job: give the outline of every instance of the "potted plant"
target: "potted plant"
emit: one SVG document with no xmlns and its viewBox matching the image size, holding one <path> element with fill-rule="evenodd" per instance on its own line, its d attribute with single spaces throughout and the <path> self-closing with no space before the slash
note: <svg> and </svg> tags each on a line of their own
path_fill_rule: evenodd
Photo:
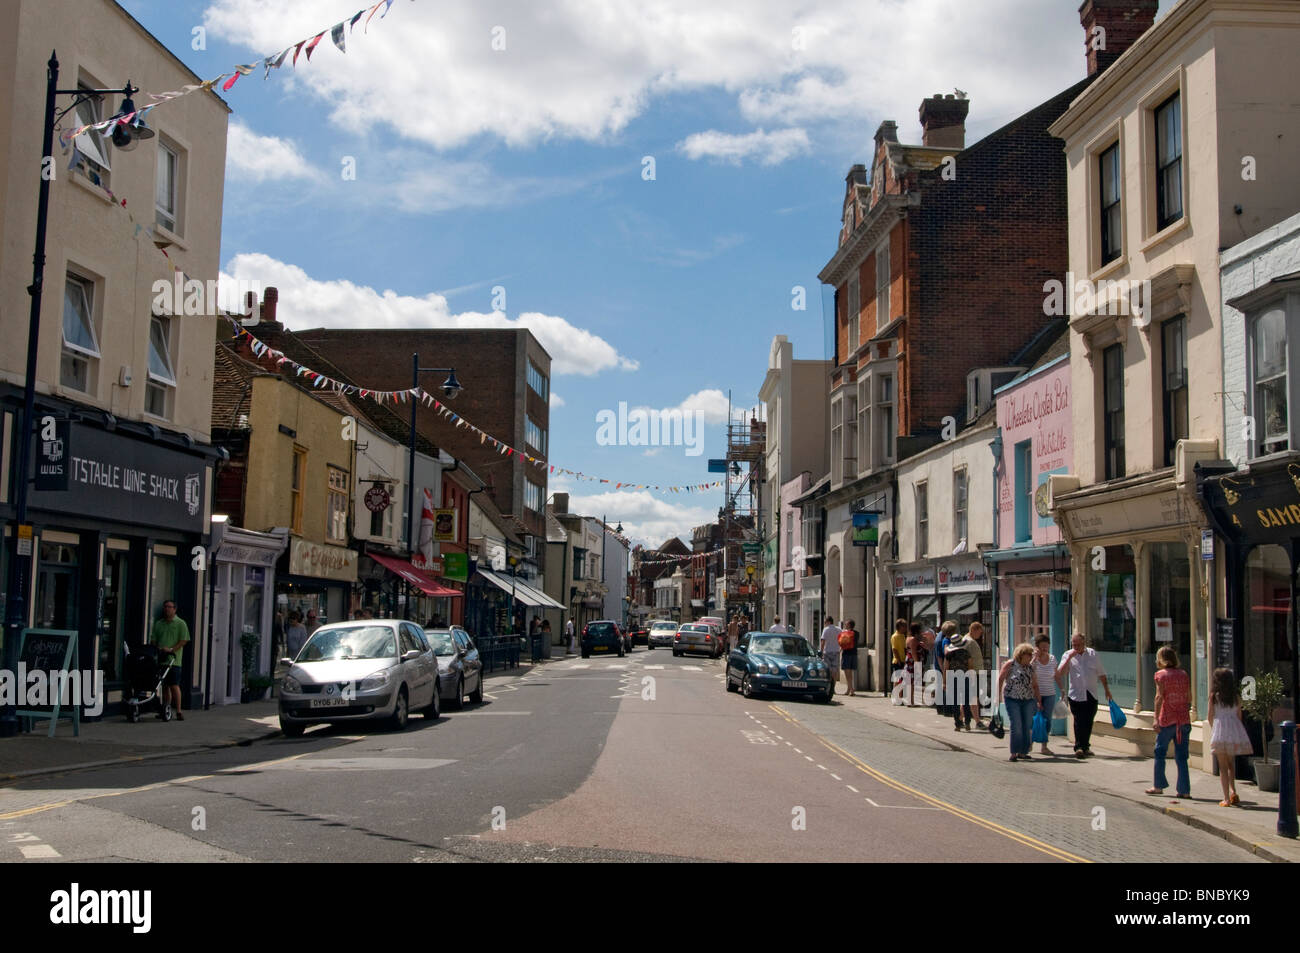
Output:
<svg viewBox="0 0 1300 953">
<path fill-rule="evenodd" d="M 1260 724 L 1262 759 L 1252 759 L 1257 785 L 1261 791 L 1277 792 L 1279 782 L 1279 764 L 1269 761 L 1267 736 L 1273 713 L 1283 699 L 1283 682 L 1276 670 L 1266 672 L 1258 671 L 1253 676 L 1253 691 L 1247 698 L 1248 685 L 1243 691 L 1242 703 L 1243 711 Z"/>
<path fill-rule="evenodd" d="M 268 691 L 274 684 L 274 678 L 268 675 L 256 674 L 248 677 L 248 701 L 260 701 L 265 700 Z"/>
</svg>

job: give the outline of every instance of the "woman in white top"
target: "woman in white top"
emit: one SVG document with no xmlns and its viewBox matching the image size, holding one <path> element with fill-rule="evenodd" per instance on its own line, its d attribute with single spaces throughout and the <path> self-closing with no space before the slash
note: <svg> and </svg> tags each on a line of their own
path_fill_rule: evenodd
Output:
<svg viewBox="0 0 1300 953">
<path fill-rule="evenodd" d="M 1038 698 L 1038 709 L 1048 721 L 1050 730 L 1050 722 L 1055 704 L 1057 684 L 1056 679 L 1057 661 L 1054 655 L 1050 653 L 1050 637 L 1046 634 L 1040 634 L 1035 640 L 1036 652 L 1032 660 Z M 1046 742 L 1042 742 L 1040 751 L 1044 755 L 1053 755 Z"/>
</svg>

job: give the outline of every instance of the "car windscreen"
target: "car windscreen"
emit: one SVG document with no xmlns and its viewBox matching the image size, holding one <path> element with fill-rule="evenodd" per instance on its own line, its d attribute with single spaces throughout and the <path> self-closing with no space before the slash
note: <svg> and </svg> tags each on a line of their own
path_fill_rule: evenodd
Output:
<svg viewBox="0 0 1300 953">
<path fill-rule="evenodd" d="M 606 635 L 613 634 L 613 626 L 609 623 L 595 624 L 589 626 L 588 631 L 589 635 Z"/>
<path fill-rule="evenodd" d="M 397 654 L 395 632 L 387 626 L 361 625 L 316 630 L 298 655 L 297 662 L 346 659 L 395 658 Z"/>
<path fill-rule="evenodd" d="M 669 622 L 670 623 L 654 623 L 651 628 L 652 631 L 673 630 L 677 629 L 677 624 Z"/>
<path fill-rule="evenodd" d="M 680 627 L 680 631 L 695 633 L 711 633 L 711 628 L 705 625 L 692 624 L 690 625 L 685 625 Z"/>
<path fill-rule="evenodd" d="M 811 649 L 806 640 L 797 636 L 780 636 L 766 635 L 751 638 L 749 645 L 749 652 L 794 656 L 808 656 L 812 654 Z"/>
<path fill-rule="evenodd" d="M 446 632 L 430 630 L 425 630 L 426 636 L 432 645 L 435 655 L 439 657 L 453 656 L 459 651 L 450 632 Z"/>
</svg>

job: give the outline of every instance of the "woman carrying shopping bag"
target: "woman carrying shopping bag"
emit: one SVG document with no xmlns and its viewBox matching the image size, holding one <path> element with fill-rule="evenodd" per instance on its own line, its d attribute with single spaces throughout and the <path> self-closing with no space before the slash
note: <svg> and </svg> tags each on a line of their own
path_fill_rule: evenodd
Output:
<svg viewBox="0 0 1300 953">
<path fill-rule="evenodd" d="M 1050 637 L 1046 634 L 1039 634 L 1035 640 L 1036 652 L 1033 660 L 1038 698 L 1038 708 L 1037 715 L 1041 715 L 1045 725 L 1035 740 L 1041 744 L 1040 753 L 1045 756 L 1055 756 L 1053 752 L 1046 746 L 1056 699 L 1056 687 L 1057 661 L 1055 656 L 1050 653 Z"/>
<path fill-rule="evenodd" d="M 1033 717 L 1038 705 L 1034 670 L 1031 663 L 1035 652 L 1034 647 L 1026 642 L 1015 647 L 1013 656 L 1004 663 L 999 674 L 998 695 L 1005 700 L 1010 722 L 1010 761 L 1032 760 L 1030 755 Z"/>
</svg>

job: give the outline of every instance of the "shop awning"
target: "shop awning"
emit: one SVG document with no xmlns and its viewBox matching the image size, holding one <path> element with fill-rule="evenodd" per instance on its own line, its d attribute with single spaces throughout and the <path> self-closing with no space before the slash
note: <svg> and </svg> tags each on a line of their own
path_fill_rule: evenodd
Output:
<svg viewBox="0 0 1300 953">
<path fill-rule="evenodd" d="M 967 593 L 947 596 L 947 610 L 946 615 L 950 617 L 965 614 L 969 614 L 977 610 L 980 594 L 976 593 Z"/>
<path fill-rule="evenodd" d="M 367 555 L 427 595 L 437 597 L 458 597 L 464 595 L 461 591 L 443 586 L 431 576 L 415 568 L 408 560 L 371 552 Z"/>
<path fill-rule="evenodd" d="M 938 599 L 933 596 L 926 598 L 917 598 L 913 604 L 912 618 L 935 616 L 939 616 L 938 605 Z"/>
<path fill-rule="evenodd" d="M 478 573 L 484 578 L 495 585 L 506 593 L 513 593 L 515 600 L 531 607 L 564 609 L 563 605 L 539 590 L 516 578 L 490 570 L 479 568 Z"/>
</svg>

